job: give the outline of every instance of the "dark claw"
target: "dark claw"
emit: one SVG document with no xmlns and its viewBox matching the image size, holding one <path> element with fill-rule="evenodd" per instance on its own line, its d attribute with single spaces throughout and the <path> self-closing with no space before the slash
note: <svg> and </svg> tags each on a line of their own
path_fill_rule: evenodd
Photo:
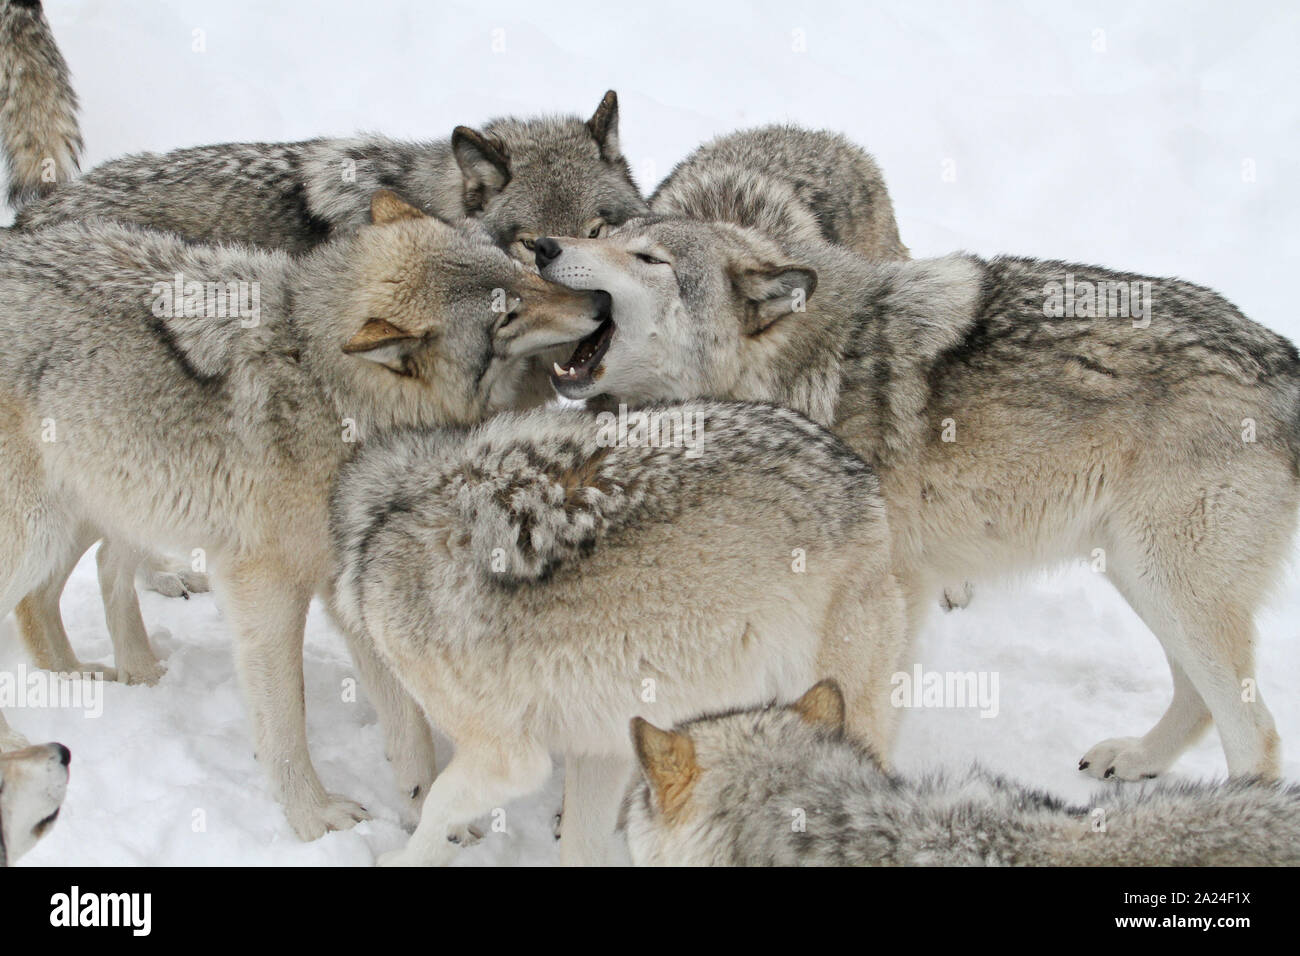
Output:
<svg viewBox="0 0 1300 956">
<path fill-rule="evenodd" d="M 410 797 L 413 800 L 418 798 L 421 791 L 421 787 L 417 785 L 411 792 Z"/>
<path fill-rule="evenodd" d="M 1078 770 L 1082 771 L 1086 770 L 1090 765 L 1090 761 L 1084 760 L 1079 761 Z"/>
<path fill-rule="evenodd" d="M 1104 778 L 1109 778 L 1115 773 L 1115 768 L 1112 766 L 1106 770 L 1104 774 Z"/>
</svg>

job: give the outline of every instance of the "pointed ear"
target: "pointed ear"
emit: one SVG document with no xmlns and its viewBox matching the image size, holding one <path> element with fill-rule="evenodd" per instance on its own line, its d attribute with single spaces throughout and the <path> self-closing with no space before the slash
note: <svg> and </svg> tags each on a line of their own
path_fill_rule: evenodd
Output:
<svg viewBox="0 0 1300 956">
<path fill-rule="evenodd" d="M 497 138 L 464 126 L 457 126 L 452 135 L 452 150 L 462 173 L 464 188 L 464 200 L 467 211 L 472 213 L 482 209 L 488 199 L 505 188 L 511 179 L 509 154 L 503 143 Z"/>
<path fill-rule="evenodd" d="M 637 716 L 630 723 L 635 752 L 643 772 L 655 795 L 657 804 L 665 818 L 670 820 L 682 812 L 689 797 L 699 771 L 691 738 L 683 734 L 662 730 Z"/>
<path fill-rule="evenodd" d="M 587 124 L 589 130 L 599 148 L 601 157 L 608 162 L 615 162 L 622 158 L 618 135 L 618 104 L 616 92 L 610 89 L 604 96 L 595 113 Z"/>
<path fill-rule="evenodd" d="M 744 321 L 746 334 L 758 334 L 783 317 L 794 312 L 803 312 L 817 285 L 817 274 L 814 269 L 796 264 L 777 265 L 751 264 L 733 268 L 732 277 L 736 290 L 749 307 Z"/>
<path fill-rule="evenodd" d="M 407 357 L 420 340 L 383 319 L 371 318 L 362 327 L 342 348 L 345 353 L 367 359 L 399 372 L 404 371 Z"/>
<path fill-rule="evenodd" d="M 804 721 L 814 726 L 834 731 L 843 731 L 845 719 L 845 701 L 836 681 L 827 679 L 820 682 L 807 691 L 792 707 Z"/>
<path fill-rule="evenodd" d="M 386 189 L 379 189 L 372 195 L 371 204 L 371 223 L 377 225 L 381 225 L 407 219 L 417 219 L 428 218 L 425 213 L 401 199 L 396 193 Z"/>
</svg>

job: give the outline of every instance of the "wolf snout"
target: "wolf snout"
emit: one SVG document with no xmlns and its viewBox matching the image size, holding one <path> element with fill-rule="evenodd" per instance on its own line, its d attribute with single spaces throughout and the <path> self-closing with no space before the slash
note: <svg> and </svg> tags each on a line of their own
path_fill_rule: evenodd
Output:
<svg viewBox="0 0 1300 956">
<path fill-rule="evenodd" d="M 552 237 L 543 237 L 535 241 L 535 263 L 539 269 L 546 266 L 560 256 L 562 249 L 558 242 Z"/>
</svg>

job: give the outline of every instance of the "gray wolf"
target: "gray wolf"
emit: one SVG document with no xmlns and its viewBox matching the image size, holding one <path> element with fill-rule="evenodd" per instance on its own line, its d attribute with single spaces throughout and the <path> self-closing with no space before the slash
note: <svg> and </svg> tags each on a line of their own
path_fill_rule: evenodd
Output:
<svg viewBox="0 0 1300 956">
<path fill-rule="evenodd" d="M 65 183 L 78 173 L 82 141 L 76 117 L 77 103 L 66 62 L 54 41 L 39 0 L 6 0 L 0 10 L 0 145 L 7 165 L 9 202 L 16 207 L 52 191 L 58 183 Z"/>
<path fill-rule="evenodd" d="M 601 862 L 632 767 L 625 726 L 634 714 L 670 721 L 712 706 L 749 705 L 828 673 L 850 688 L 849 727 L 864 738 L 889 739 L 896 711 L 888 703 L 888 681 L 903 653 L 902 606 L 888 568 L 888 531 L 873 475 L 845 444 L 792 411 L 766 406 L 701 403 L 656 407 L 621 440 L 612 413 L 552 408 L 500 415 L 471 431 L 410 431 L 376 440 L 342 470 L 331 506 L 336 555 L 335 614 L 352 634 L 365 636 L 433 722 L 455 742 L 455 756 L 433 783 L 415 833 L 406 848 L 380 860 L 391 866 L 447 863 L 455 852 L 446 832 L 543 785 L 554 753 L 565 753 L 566 793 L 561 849 L 565 863 Z M 664 422 L 694 424 L 700 442 L 685 446 L 644 439 Z"/>
<path fill-rule="evenodd" d="M 731 133 L 703 146 L 678 165 L 653 194 L 650 203 L 651 214 L 729 223 L 757 230 L 782 246 L 822 240 L 847 247 L 869 259 L 892 260 L 911 257 L 899 237 L 892 204 L 881 170 L 870 155 L 842 135 L 828 131 L 815 131 L 789 125 L 778 125 Z M 974 592 L 971 583 L 945 585 L 939 604 L 946 610 L 968 606 Z"/>
<path fill-rule="evenodd" d="M 304 722 L 302 642 L 308 603 L 330 580 L 327 498 L 337 469 L 375 432 L 392 427 L 474 422 L 512 401 L 519 364 L 541 350 L 581 339 L 605 320 L 608 296 L 556 287 L 514 261 L 477 230 L 456 230 L 380 190 L 373 199 L 372 224 L 301 257 L 189 243 L 179 237 L 106 222 L 52 226 L 33 233 L 10 233 L 0 245 L 0 318 L 7 343 L 0 361 L 0 400 L 7 412 L 0 427 L 0 614 L 49 581 L 61 582 L 66 568 L 98 536 L 107 619 L 120 662 L 128 644 L 149 653 L 131 578 L 140 547 L 204 551 L 237 646 L 259 761 L 264 763 L 294 831 L 305 840 L 361 818 L 361 807 L 324 790 L 308 756 Z M 434 774 L 428 728 L 408 698 L 376 693 L 399 783 L 415 805 Z M 259 321 L 247 322 L 220 296 L 241 283 L 260 289 Z M 177 275 L 185 277 L 183 302 L 171 295 Z M 360 677 L 367 683 L 369 660 L 357 654 Z"/>
<path fill-rule="evenodd" d="M 959 255 L 935 260 L 879 264 L 825 243 L 783 249 L 751 229 L 679 219 L 642 219 L 627 224 L 606 240 L 548 239 L 537 245 L 543 275 L 577 288 L 604 288 L 614 299 L 614 324 L 598 356 L 581 349 L 554 375 L 559 392 L 576 400 L 604 394 L 631 404 L 701 397 L 786 404 L 836 432 L 877 470 L 889 510 L 894 566 L 916 628 L 939 584 L 1084 558 L 1104 572 L 1161 641 L 1172 671 L 1174 701 L 1145 737 L 1108 739 L 1085 753 L 1079 767 L 1093 775 L 1131 780 L 1157 775 L 1214 722 L 1233 777 L 1277 775 L 1279 738 L 1255 682 L 1254 614 L 1279 578 L 1300 505 L 1300 359 L 1292 343 L 1249 320 L 1215 292 L 1180 280 L 1154 278 L 1056 261 Z"/>
<path fill-rule="evenodd" d="M 914 780 L 890 774 L 867 748 L 844 734 L 844 701 L 834 681 L 823 681 L 790 705 L 735 711 L 698 718 L 666 732 L 637 717 L 631 724 L 640 773 L 626 796 L 620 822 L 637 865 L 710 866 L 1300 866 L 1300 787 L 1256 782 L 1158 784 L 1139 793 L 1109 794 L 1092 807 L 1074 806 L 976 767 L 964 775 L 930 774 Z"/>
<path fill-rule="evenodd" d="M 533 241 L 548 234 L 595 236 L 645 210 L 645 204 L 619 147 L 617 97 L 609 90 L 592 117 L 500 118 L 478 130 L 458 126 L 449 141 L 402 142 L 378 136 L 282 143 L 233 143 L 180 149 L 164 154 L 136 154 L 107 162 L 20 209 L 14 227 L 29 230 L 64 221 L 106 217 L 207 242 L 237 242 L 301 255 L 331 237 L 366 224 L 371 196 L 380 187 L 395 192 L 409 204 L 449 222 L 475 217 L 496 243 L 531 265 Z M 9 150 L 28 166 L 27 139 L 11 135 Z"/>
<path fill-rule="evenodd" d="M 652 214 L 726 222 L 754 228 L 778 242 L 814 241 L 820 239 L 850 248 L 869 259 L 906 259 L 910 255 L 900 239 L 892 203 L 879 167 L 869 154 L 840 134 L 788 125 L 777 125 L 729 133 L 702 146 L 675 167 L 650 198 Z"/>
<path fill-rule="evenodd" d="M 11 865 L 32 848 L 50 830 L 57 819 L 65 796 L 71 753 L 61 744 L 51 743 L 17 750 L 0 752 L 0 869 Z M 6 724 L 0 715 L 0 742 L 4 739 Z"/>
</svg>

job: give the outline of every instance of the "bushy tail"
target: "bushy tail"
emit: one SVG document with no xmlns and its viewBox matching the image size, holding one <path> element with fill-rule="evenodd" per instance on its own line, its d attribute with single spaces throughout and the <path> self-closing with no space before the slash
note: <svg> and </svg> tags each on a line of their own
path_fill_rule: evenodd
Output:
<svg viewBox="0 0 1300 956">
<path fill-rule="evenodd" d="M 56 45 L 39 0 L 4 0 L 0 13 L 0 145 L 6 161 L 9 179 L 8 200 L 15 209 L 53 189 L 57 183 L 69 180 L 79 171 L 79 158 L 83 144 L 76 117 L 77 102 L 65 60 Z"/>
</svg>

